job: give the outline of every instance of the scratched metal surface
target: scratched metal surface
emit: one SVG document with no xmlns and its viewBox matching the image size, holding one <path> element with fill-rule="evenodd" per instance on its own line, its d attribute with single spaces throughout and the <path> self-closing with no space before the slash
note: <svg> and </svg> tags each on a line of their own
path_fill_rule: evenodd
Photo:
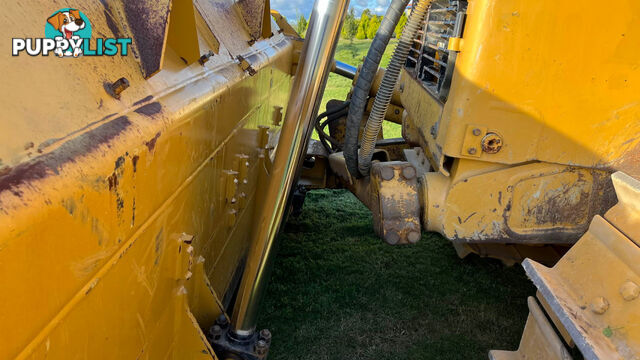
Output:
<svg viewBox="0 0 640 360">
<path fill-rule="evenodd" d="M 3 115 L 0 134 L 0 283 L 0 358 L 96 358 L 162 358 L 179 356 L 213 358 L 200 330 L 221 312 L 214 301 L 221 299 L 243 255 L 254 216 L 253 206 L 264 169 L 258 147 L 260 125 L 267 125 L 272 138 L 277 138 L 279 128 L 271 124 L 274 106 L 286 107 L 291 79 L 292 44 L 288 38 L 279 34 L 249 46 L 244 40 L 208 33 L 204 20 L 210 14 L 196 17 L 201 54 L 220 51 L 202 66 L 196 62 L 188 67 L 170 47 L 163 49 L 163 68 L 147 81 L 136 56 L 63 59 L 52 57 L 24 57 L 0 61 L 7 74 L 5 80 L 16 86 L 1 86 Z M 111 36 L 125 27 L 100 1 L 86 2 L 81 10 L 91 19 L 95 36 Z M 43 21 L 23 22 L 14 36 L 40 36 L 51 8 L 31 3 L 6 4 L 15 17 L 28 14 Z M 125 76 L 131 84 L 118 101 L 107 94 L 103 85 Z M 250 163 L 236 189 L 226 189 L 223 177 L 240 167 L 239 157 Z M 226 50 L 229 46 L 239 50 L 257 72 L 253 77 L 243 71 Z M 1 22 L 12 27 L 17 19 L 1 15 Z M 238 21 L 220 16 L 216 22 Z M 223 39 L 216 50 L 215 38 Z M 226 196 L 233 193 L 235 203 Z M 4 40 L 0 48 L 7 50 Z"/>
</svg>

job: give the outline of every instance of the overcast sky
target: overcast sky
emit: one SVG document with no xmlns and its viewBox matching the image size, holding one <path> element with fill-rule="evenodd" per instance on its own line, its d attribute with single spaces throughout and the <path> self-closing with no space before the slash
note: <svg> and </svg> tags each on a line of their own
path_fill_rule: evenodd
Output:
<svg viewBox="0 0 640 360">
<path fill-rule="evenodd" d="M 298 13 L 302 13 L 308 20 L 314 0 L 271 0 L 270 3 L 272 8 L 278 11 L 286 17 L 291 22 L 295 22 L 297 12 Z M 382 15 L 386 10 L 391 0 L 351 0 L 349 6 L 354 8 L 358 18 L 363 9 L 368 8 L 374 13 Z"/>
</svg>

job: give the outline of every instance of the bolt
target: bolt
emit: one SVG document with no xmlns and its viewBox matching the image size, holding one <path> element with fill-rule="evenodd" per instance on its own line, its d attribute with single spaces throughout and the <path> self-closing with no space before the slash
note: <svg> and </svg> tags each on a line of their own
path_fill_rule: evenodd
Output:
<svg viewBox="0 0 640 360">
<path fill-rule="evenodd" d="M 198 61 L 200 65 L 204 65 L 214 54 L 214 52 L 213 51 L 209 51 L 209 52 L 201 56 L 198 60 Z"/>
<path fill-rule="evenodd" d="M 624 300 L 629 301 L 633 300 L 639 296 L 640 294 L 640 288 L 635 282 L 628 280 L 624 282 L 620 288 L 620 293 L 624 299 Z"/>
<path fill-rule="evenodd" d="M 394 177 L 394 171 L 392 168 L 388 167 L 383 167 L 381 170 L 381 175 L 382 179 L 388 181 L 393 179 Z"/>
<path fill-rule="evenodd" d="M 216 320 L 216 324 L 220 325 L 221 327 L 225 327 L 228 323 L 228 322 L 227 318 L 223 312 L 222 314 L 220 314 Z"/>
<path fill-rule="evenodd" d="M 601 296 L 594 298 L 591 303 L 590 306 L 592 312 L 598 314 L 603 314 L 607 311 L 609 307 L 609 303 L 606 298 L 605 298 Z"/>
<path fill-rule="evenodd" d="M 472 147 L 467 150 L 468 154 L 472 155 L 476 154 L 477 151 L 475 147 Z"/>
<path fill-rule="evenodd" d="M 388 232 L 385 238 L 385 240 L 388 244 L 393 245 L 394 245 L 398 243 L 400 239 L 398 234 L 394 231 L 389 231 L 391 232 Z"/>
<path fill-rule="evenodd" d="M 481 134 L 481 130 L 477 128 L 474 128 L 472 131 L 473 135 L 475 136 L 479 136 Z"/>
<path fill-rule="evenodd" d="M 217 325 L 212 326 L 210 330 L 210 335 L 216 340 L 220 339 L 221 335 L 223 332 L 222 328 L 219 325 L 215 324 Z"/>
<path fill-rule="evenodd" d="M 110 84 L 108 88 L 108 92 L 116 99 L 120 99 L 120 94 L 131 85 L 130 84 L 129 82 L 126 78 L 122 77 L 114 82 L 115 83 Z"/>
<path fill-rule="evenodd" d="M 482 149 L 485 153 L 494 154 L 500 151 L 501 147 L 502 147 L 503 143 L 501 136 L 495 133 L 490 132 L 485 135 L 482 139 Z"/>
<path fill-rule="evenodd" d="M 400 112 L 397 108 L 394 112 L 396 115 L 400 114 Z"/>
<path fill-rule="evenodd" d="M 416 171 L 414 167 L 412 166 L 407 166 L 402 169 L 402 174 L 405 179 L 409 180 L 414 178 L 416 174 Z"/>
<path fill-rule="evenodd" d="M 255 350 L 256 354 L 260 356 L 265 355 L 268 349 L 268 344 L 263 340 L 258 340 L 255 346 Z"/>
<path fill-rule="evenodd" d="M 260 338 L 268 343 L 271 339 L 272 335 L 268 329 L 262 329 L 259 334 Z"/>
<path fill-rule="evenodd" d="M 415 231 L 411 231 L 407 236 L 408 241 L 412 243 L 416 243 L 420 240 L 421 236 L 421 235 L 419 232 Z"/>
</svg>

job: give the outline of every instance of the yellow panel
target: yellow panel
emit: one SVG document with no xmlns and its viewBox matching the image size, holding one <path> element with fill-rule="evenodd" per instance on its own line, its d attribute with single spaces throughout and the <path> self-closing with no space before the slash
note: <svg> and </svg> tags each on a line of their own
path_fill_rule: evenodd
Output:
<svg viewBox="0 0 640 360">
<path fill-rule="evenodd" d="M 483 126 L 500 134 L 505 141 L 502 150 L 495 154 L 482 153 L 481 160 L 511 164 L 534 160 L 579 166 L 622 169 L 632 175 L 640 175 L 640 164 L 637 160 L 640 138 L 640 67 L 637 62 L 640 55 L 640 2 L 633 0 L 616 1 L 616 17 L 603 16 L 602 3 L 592 0 L 580 2 L 579 10 L 571 2 L 515 0 L 511 1 L 475 0 L 469 2 L 461 50 L 458 54 L 452 85 L 444 111 L 437 140 L 446 155 L 460 157 L 466 126 L 471 123 Z"/>
<path fill-rule="evenodd" d="M 638 208 L 640 182 L 622 173 L 616 173 L 612 177 L 620 202 L 602 217 L 596 216 L 593 220 L 588 231 L 553 268 L 548 268 L 530 260 L 524 261 L 523 266 L 548 305 L 547 309 L 553 313 L 553 318 L 558 320 L 586 358 L 612 359 L 616 358 L 635 359 L 640 352 L 640 329 L 637 325 L 640 321 L 640 267 L 638 261 L 640 250 L 635 242 L 626 233 L 637 235 L 634 231 L 623 233 L 620 229 L 638 228 L 638 217 L 634 210 Z"/>
<path fill-rule="evenodd" d="M 278 137 L 279 127 L 271 125 L 275 105 L 286 110 L 291 80 L 292 44 L 280 33 L 251 47 L 240 39 L 226 40 L 247 58 L 257 74 L 249 77 L 229 55 L 215 55 L 204 65 L 186 65 L 170 47 L 166 50 L 163 69 L 149 80 L 144 80 L 134 57 L 89 57 L 77 59 L 59 59 L 52 57 L 19 57 L 1 63 L 15 87 L 0 100 L 7 120 L 0 131 L 0 155 L 4 165 L 0 174 L 0 315 L 0 358 L 113 358 L 177 358 L 184 344 L 207 350 L 189 312 L 205 326 L 220 313 L 220 301 L 211 304 L 217 293 L 222 298 L 245 251 L 254 218 L 254 205 L 264 171 L 263 149 L 259 148 L 261 126 L 269 125 L 270 142 Z M 220 179 L 224 170 L 246 172 L 246 182 L 236 187 L 234 196 L 244 202 L 228 203 Z M 91 19 L 94 32 L 110 29 L 101 1 L 87 1 L 82 10 Z M 103 81 L 126 77 L 131 85 L 117 101 L 104 91 Z M 215 38 L 206 27 L 198 26 L 199 49 L 208 53 Z M 42 31 L 42 23 L 25 22 L 16 36 L 38 36 Z M 6 4 L 16 17 L 27 10 L 15 4 Z M 233 20 L 212 11 L 220 27 Z M 0 14 L 2 23 L 12 25 L 16 18 Z M 238 155 L 248 161 L 247 169 L 239 169 Z M 60 83 L 72 96 L 61 96 Z M 189 244 L 181 240 L 185 234 L 193 237 Z M 205 273 L 212 285 L 203 287 Z M 236 215 L 231 221 L 225 215 L 233 210 Z M 35 145 L 24 150 L 27 141 Z"/>
</svg>

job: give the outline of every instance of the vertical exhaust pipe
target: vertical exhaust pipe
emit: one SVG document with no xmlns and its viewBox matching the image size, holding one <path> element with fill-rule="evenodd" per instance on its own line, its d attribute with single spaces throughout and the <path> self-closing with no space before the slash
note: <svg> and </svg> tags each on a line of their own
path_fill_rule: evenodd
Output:
<svg viewBox="0 0 640 360">
<path fill-rule="evenodd" d="M 342 24 L 348 5 L 349 0 L 315 0 L 305 41 L 300 58 L 277 148 L 264 201 L 261 207 L 261 218 L 254 232 L 254 237 L 248 256 L 231 319 L 231 331 L 240 337 L 250 336 L 255 332 L 257 311 L 265 289 L 274 252 L 274 243 L 287 206 L 290 190 L 299 174 L 300 167 L 313 127 L 313 122 L 316 116 L 332 64 L 333 57 L 339 37 Z"/>
</svg>

